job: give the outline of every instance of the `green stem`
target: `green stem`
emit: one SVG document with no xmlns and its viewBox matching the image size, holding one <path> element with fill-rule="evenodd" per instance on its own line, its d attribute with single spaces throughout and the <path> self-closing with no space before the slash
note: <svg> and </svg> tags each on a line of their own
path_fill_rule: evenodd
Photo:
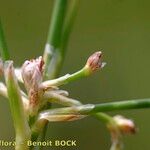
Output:
<svg viewBox="0 0 150 150">
<path fill-rule="evenodd" d="M 61 38 L 63 25 L 64 23 L 64 19 L 66 11 L 67 5 L 67 0 L 55 0 L 54 10 L 53 10 L 51 22 L 48 35 L 47 41 L 44 54 L 45 68 L 46 68 L 45 73 L 45 77 L 46 75 L 48 79 L 49 78 L 52 76 L 50 75 L 51 69 L 49 69 L 51 65 L 50 64 L 50 60 L 52 56 L 56 58 L 52 58 L 54 59 L 58 59 L 58 61 L 61 57 L 61 52 L 59 52 L 58 47 L 59 49 Z M 55 63 L 51 63 L 53 64 L 57 64 L 56 61 Z M 57 65 L 53 67 L 54 69 Z"/>
<path fill-rule="evenodd" d="M 46 74 L 47 79 L 53 79 L 59 75 L 61 68 L 61 64 L 63 60 L 63 57 L 60 51 L 58 50 L 57 49 L 54 53 L 52 58 L 49 64 L 47 73 Z"/>
<path fill-rule="evenodd" d="M 62 63 L 64 59 L 64 54 L 62 56 L 62 53 L 64 53 L 66 47 L 69 35 L 69 31 L 70 32 L 72 27 L 75 14 L 75 0 L 74 0 L 73 1 L 73 5 L 72 10 L 73 10 L 72 12 L 70 8 L 70 14 L 67 20 L 68 24 L 65 25 L 63 35 L 62 32 L 63 26 L 66 9 L 67 4 L 67 0 L 55 0 L 55 7 L 53 12 L 52 17 L 51 25 L 49 31 L 47 42 L 44 54 L 45 68 L 45 78 L 52 79 L 50 78 L 54 78 L 59 75 L 57 74 L 59 73 L 62 66 Z M 46 132 L 47 127 L 46 126 L 48 125 L 46 125 L 43 132 Z M 56 48 L 56 52 L 54 54 L 53 50 L 54 52 Z M 45 134 L 44 135 L 42 138 L 44 138 Z M 62 38 L 61 36 L 62 33 Z M 60 48 L 59 46 L 60 43 Z M 64 38 L 64 42 L 63 40 Z M 77 1 L 79 0 L 76 0 Z"/>
<path fill-rule="evenodd" d="M 53 32 L 49 32 L 51 36 L 48 38 L 50 42 L 47 45 L 46 43 L 45 55 L 44 55 L 46 63 L 46 68 L 47 70 L 45 74 L 49 79 L 55 78 L 59 74 L 60 70 L 62 67 L 65 55 L 67 45 L 69 38 L 74 22 L 75 18 L 77 13 L 79 0 L 72 0 L 71 2 L 70 0 L 69 7 L 67 13 L 66 19 L 62 20 L 61 27 L 58 31 L 62 30 L 59 33 L 59 37 L 58 35 L 57 40 L 55 38 L 58 34 L 53 34 L 55 36 L 52 36 L 52 34 L 55 31 L 54 28 L 50 28 Z M 55 24 L 59 23 L 55 21 L 56 20 L 56 14 L 54 10 L 54 15 L 53 15 L 55 19 L 54 20 L 54 22 L 52 18 L 52 22 L 57 23 Z M 57 6 L 57 9 L 54 9 L 58 13 L 59 13 L 58 8 Z M 47 52 L 49 51 L 49 55 L 50 57 L 46 54 L 46 50 Z M 54 27 L 56 29 L 58 25 Z M 53 27 L 53 23 L 51 26 Z M 65 11 L 62 12 L 65 13 Z M 63 18 L 65 18 L 64 15 Z M 50 49 L 50 50 L 51 51 L 47 50 Z M 58 3 L 57 5 L 59 5 Z M 64 26 L 63 24 L 64 22 Z M 50 60 L 51 58 L 51 62 Z"/>
<path fill-rule="evenodd" d="M 51 22 L 49 30 L 47 42 L 45 47 L 44 56 L 45 67 L 44 78 L 46 78 L 50 79 L 56 77 L 56 76 L 60 70 L 60 64 L 62 60 L 61 52 L 58 49 L 61 39 L 62 30 L 65 16 L 67 5 L 67 0 L 55 0 L 55 3 L 54 10 L 53 10 Z M 41 136 L 42 141 L 45 137 L 47 128 L 47 123 L 43 122 L 43 133 L 45 133 L 41 135 Z M 42 149 L 42 148 L 43 147 L 39 148 Z"/>
<path fill-rule="evenodd" d="M 29 149 L 27 143 L 28 140 L 30 140 L 30 131 L 26 117 L 24 110 L 24 109 L 21 96 L 19 85 L 18 85 L 16 77 L 15 77 L 13 65 L 12 61 L 6 61 L 5 66 L 5 77 L 7 88 L 7 89 L 9 100 L 11 110 L 14 123 L 14 125 L 16 133 L 16 145 L 15 149 L 18 150 L 27 150 Z"/>
<path fill-rule="evenodd" d="M 150 108 L 150 99 L 139 99 L 135 100 L 130 100 L 117 102 L 113 102 L 98 104 L 89 104 L 78 106 L 70 107 L 66 107 L 62 108 L 52 109 L 41 112 L 41 114 L 44 113 L 52 114 L 56 115 L 73 114 L 90 115 L 92 115 L 100 112 L 104 112 L 120 110 L 138 109 L 145 108 Z"/>
<path fill-rule="evenodd" d="M 94 113 L 99 112 L 103 111 L 102 112 L 114 111 L 121 110 L 138 109 L 145 108 L 150 108 L 150 99 L 146 98 L 148 99 L 141 99 L 129 100 L 117 102 L 112 102 L 100 104 L 96 104 L 95 107 L 88 113 Z"/>
<path fill-rule="evenodd" d="M 104 62 L 101 62 L 101 58 L 100 56 L 101 52 L 96 52 L 90 56 L 87 61 L 84 67 L 80 70 L 72 74 L 67 74 L 64 76 L 60 77 L 56 79 L 44 81 L 41 85 L 41 87 L 45 88 L 45 89 L 50 87 L 53 86 L 59 86 L 73 81 L 81 78 L 84 77 L 88 76 L 94 73 L 94 72 L 103 68 L 105 64 Z M 102 65 L 99 65 L 100 64 Z"/>
<path fill-rule="evenodd" d="M 59 46 L 61 37 L 60 35 L 62 34 L 63 22 L 64 24 L 64 19 L 66 11 L 67 4 L 67 0 L 55 0 L 55 3 L 53 12 L 52 16 L 51 23 L 48 35 L 47 43 L 48 43 L 54 47 L 55 48 L 57 48 Z"/>
<path fill-rule="evenodd" d="M 65 55 L 67 44 L 69 40 L 70 34 L 73 28 L 74 22 L 77 15 L 77 13 L 79 5 L 79 0 L 71 0 L 69 6 L 69 7 L 66 18 L 64 26 L 62 35 L 60 48 L 62 52 L 63 56 L 65 56 Z"/>
<path fill-rule="evenodd" d="M 1 19 L 0 21 L 0 49 L 1 55 L 3 59 L 3 60 L 7 60 L 10 59 L 9 53 L 6 42 L 3 29 L 2 26 Z"/>
<path fill-rule="evenodd" d="M 72 74 L 67 74 L 63 76 L 56 79 L 44 81 L 41 85 L 41 87 L 45 87 L 43 88 L 54 86 L 58 86 L 66 84 L 70 82 L 74 81 L 83 77 L 86 77 L 87 76 L 85 72 L 86 72 L 86 68 L 84 66 L 84 68 Z"/>
<path fill-rule="evenodd" d="M 70 34 L 73 23 L 73 21 L 75 17 L 76 5 L 78 0 L 73 0 L 69 3 L 73 3 L 72 7 L 70 10 L 70 14 L 67 19 L 66 24 L 65 23 L 63 34 L 62 32 L 63 26 L 66 10 L 67 4 L 67 0 L 55 0 L 55 4 L 54 11 L 53 10 L 51 25 L 49 31 L 47 42 L 45 49 L 44 55 L 45 67 L 45 78 L 51 79 L 57 77 L 59 73 L 62 66 L 62 62 L 64 61 L 64 56 L 65 48 L 67 45 L 69 34 Z M 47 127 L 45 127 L 43 132 L 46 132 Z M 44 138 L 45 134 L 44 136 L 41 138 Z"/>
<path fill-rule="evenodd" d="M 107 124 L 109 124 L 113 122 L 114 122 L 113 118 L 110 116 L 104 113 L 97 113 L 92 115 L 94 116 L 94 117 L 103 122 Z"/>
</svg>

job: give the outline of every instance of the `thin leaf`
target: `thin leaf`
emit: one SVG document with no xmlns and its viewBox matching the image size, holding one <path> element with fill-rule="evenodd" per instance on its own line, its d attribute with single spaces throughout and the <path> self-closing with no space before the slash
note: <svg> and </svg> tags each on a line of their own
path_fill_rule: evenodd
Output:
<svg viewBox="0 0 150 150">
<path fill-rule="evenodd" d="M 18 85 L 17 80 L 14 73 L 13 62 L 11 61 L 6 61 L 5 65 L 4 66 L 5 79 L 7 87 L 8 96 L 11 110 L 14 123 L 14 125 L 16 132 L 16 149 L 21 150 L 28 150 L 26 142 L 30 139 L 30 134 L 29 127 L 27 122 L 27 118 L 26 118 L 23 106 L 22 98 L 21 97 L 21 93 Z"/>
</svg>

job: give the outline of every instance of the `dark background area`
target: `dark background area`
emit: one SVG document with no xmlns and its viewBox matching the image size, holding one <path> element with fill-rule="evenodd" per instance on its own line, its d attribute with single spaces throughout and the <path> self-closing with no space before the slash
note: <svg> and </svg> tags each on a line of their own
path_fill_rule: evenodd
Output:
<svg viewBox="0 0 150 150">
<path fill-rule="evenodd" d="M 107 66 L 101 71 L 88 78 L 82 79 L 61 88 L 68 90 L 71 97 L 81 100 L 84 103 L 97 103 L 130 99 L 141 98 L 146 98 L 150 97 L 150 35 L 150 0 L 92 0 L 94 1 L 81 0 L 78 14 L 70 40 L 66 57 L 61 75 L 74 72 L 81 68 L 85 63 L 88 56 L 95 51 L 103 49 L 104 59 L 107 63 Z M 15 0 L 11 1 L 7 0 L 0 0 L 0 14 L 12 58 L 14 61 L 15 66 L 19 66 L 27 59 L 34 58 L 40 55 L 42 55 L 49 25 L 54 0 Z M 56 148 L 56 149 L 85 150 L 108 150 L 110 146 L 110 137 L 104 125 L 93 118 L 90 117 L 79 121 L 63 123 L 53 123 L 49 124 L 48 131 L 46 139 L 51 140 L 51 139 L 62 140 L 68 139 L 77 140 L 78 147 Z M 150 150 L 150 133 L 149 129 L 150 125 L 150 110 L 141 109 L 143 110 L 118 111 L 111 113 L 112 115 L 121 114 L 133 119 L 136 123 L 139 129 L 138 134 L 131 136 L 124 136 L 125 150 Z M 0 125 L 0 140 L 13 140 L 15 136 L 9 107 L 8 106 L 8 101 L 0 97 L 0 116 L 1 120 Z M 55 150 L 54 147 L 50 148 Z M 9 149 L 8 147 L 3 149 Z"/>
</svg>

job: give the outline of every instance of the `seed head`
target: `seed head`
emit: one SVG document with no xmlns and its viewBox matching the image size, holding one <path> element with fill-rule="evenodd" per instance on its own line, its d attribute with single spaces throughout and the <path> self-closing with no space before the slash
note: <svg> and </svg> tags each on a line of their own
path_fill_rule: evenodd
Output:
<svg viewBox="0 0 150 150">
<path fill-rule="evenodd" d="M 24 81 L 26 89 L 28 90 L 34 87 L 34 88 L 38 86 L 42 81 L 43 68 L 44 64 L 42 57 L 40 56 L 39 58 L 25 61 L 25 62 L 22 66 L 22 77 Z"/>
<path fill-rule="evenodd" d="M 89 57 L 86 63 L 85 67 L 88 72 L 88 73 L 92 73 L 98 70 L 99 69 L 100 69 L 104 67 L 106 63 L 104 62 L 102 62 L 102 52 L 100 51 L 98 51 L 96 52 Z"/>
<path fill-rule="evenodd" d="M 117 125 L 122 133 L 127 134 L 127 133 L 132 134 L 136 133 L 136 128 L 134 122 L 131 120 L 119 115 L 115 116 L 114 115 L 114 119 Z"/>
</svg>

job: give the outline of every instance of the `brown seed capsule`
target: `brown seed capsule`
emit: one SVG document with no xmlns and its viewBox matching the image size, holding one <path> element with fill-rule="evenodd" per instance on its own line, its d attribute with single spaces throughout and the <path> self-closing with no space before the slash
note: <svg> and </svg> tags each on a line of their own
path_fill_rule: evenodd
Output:
<svg viewBox="0 0 150 150">
<path fill-rule="evenodd" d="M 98 70 L 99 69 L 100 69 L 104 67 L 106 63 L 102 62 L 102 52 L 100 51 L 98 51 L 96 52 L 89 57 L 86 63 L 85 67 L 88 73 L 92 73 Z"/>
</svg>

